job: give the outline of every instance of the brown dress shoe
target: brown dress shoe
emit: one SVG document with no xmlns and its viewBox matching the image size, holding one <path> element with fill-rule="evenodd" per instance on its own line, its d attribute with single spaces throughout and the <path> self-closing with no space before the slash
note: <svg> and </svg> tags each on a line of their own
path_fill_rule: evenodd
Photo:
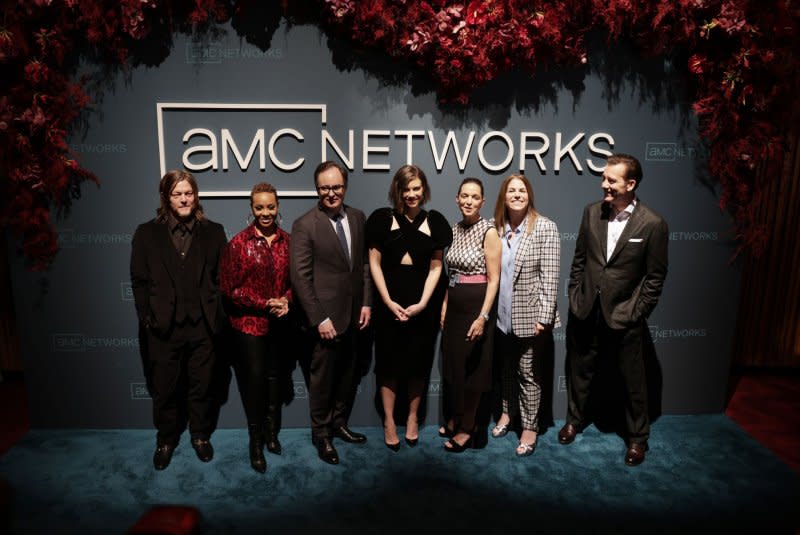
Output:
<svg viewBox="0 0 800 535">
<path fill-rule="evenodd" d="M 573 442 L 578 432 L 577 427 L 570 423 L 566 423 L 559 432 L 558 437 L 559 443 L 565 445 L 569 444 Z"/>
<path fill-rule="evenodd" d="M 339 464 L 338 454 L 332 443 L 330 438 L 326 437 L 322 437 L 318 439 L 312 439 L 312 443 L 314 444 L 318 451 L 319 458 L 329 464 L 335 465 Z"/>
<path fill-rule="evenodd" d="M 159 442 L 153 456 L 153 462 L 155 470 L 163 470 L 167 468 L 170 463 L 172 456 L 176 446 L 165 442 Z"/>
<path fill-rule="evenodd" d="M 334 430 L 334 436 L 346 442 L 356 444 L 362 444 L 367 442 L 367 437 L 363 434 L 354 431 L 343 425 Z"/>
<path fill-rule="evenodd" d="M 208 439 L 194 438 L 191 440 L 191 444 L 194 449 L 196 453 L 198 458 L 203 462 L 208 462 L 212 460 L 214 452 L 212 445 Z"/>
<path fill-rule="evenodd" d="M 646 442 L 642 443 L 631 443 L 628 448 L 625 457 L 625 464 L 629 466 L 636 466 L 642 463 L 645 459 L 645 453 L 649 448 Z"/>
</svg>

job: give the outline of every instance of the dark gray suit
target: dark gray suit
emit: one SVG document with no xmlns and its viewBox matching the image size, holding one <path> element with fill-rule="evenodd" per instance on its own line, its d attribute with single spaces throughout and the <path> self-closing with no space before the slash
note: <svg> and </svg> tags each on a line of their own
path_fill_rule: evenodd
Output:
<svg viewBox="0 0 800 535">
<path fill-rule="evenodd" d="M 365 239 L 365 216 L 361 211 L 345 205 L 343 209 L 350 229 L 352 266 L 345 255 L 329 217 L 318 205 L 294 221 L 290 249 L 291 264 L 290 271 L 294 295 L 304 311 L 311 328 L 310 332 L 316 339 L 311 358 L 309 385 L 309 399 L 312 433 L 315 438 L 332 437 L 333 429 L 347 424 L 349 402 L 356 384 L 356 368 L 355 335 L 358 330 L 361 308 L 371 304 L 371 283 Z M 338 334 L 336 340 L 324 340 L 319 337 L 317 327 L 325 318 L 330 318 Z"/>
<path fill-rule="evenodd" d="M 642 351 L 647 318 L 656 306 L 667 274 L 669 233 L 666 221 L 642 202 L 638 201 L 610 257 L 606 260 L 608 222 L 611 215 L 611 206 L 602 202 L 592 203 L 585 208 L 577 240 L 569 281 L 569 303 L 570 313 L 567 331 L 567 356 L 569 403 L 567 421 L 579 428 L 586 425 L 586 403 L 599 356 L 616 359 L 627 389 L 626 418 L 628 441 L 645 442 L 649 435 L 649 421 L 647 409 L 647 392 Z"/>
</svg>

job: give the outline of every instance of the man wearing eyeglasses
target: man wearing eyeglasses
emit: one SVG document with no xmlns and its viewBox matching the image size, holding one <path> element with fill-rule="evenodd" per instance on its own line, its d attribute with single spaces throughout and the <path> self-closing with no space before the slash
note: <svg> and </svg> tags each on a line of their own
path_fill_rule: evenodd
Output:
<svg viewBox="0 0 800 535">
<path fill-rule="evenodd" d="M 312 333 L 315 338 L 310 362 L 309 394 L 312 440 L 321 459 L 330 464 L 338 464 L 339 456 L 332 443 L 334 436 L 348 443 L 361 444 L 366 442 L 366 437 L 349 429 L 347 425 L 350 400 L 357 383 L 356 333 L 368 326 L 370 319 L 371 284 L 365 240 L 365 217 L 363 212 L 344 204 L 348 174 L 345 168 L 335 162 L 327 161 L 320 164 L 313 174 L 319 199 L 318 204 L 294 222 L 290 241 L 291 279 L 295 297 L 305 312 Z"/>
<path fill-rule="evenodd" d="M 200 461 L 207 462 L 214 457 L 210 437 L 216 425 L 220 400 L 215 398 L 214 380 L 216 365 L 214 342 L 225 321 L 218 285 L 218 266 L 221 253 L 227 243 L 223 226 L 205 218 L 198 196 L 198 186 L 192 174 L 180 170 L 166 172 L 159 185 L 160 201 L 157 217 L 137 227 L 133 238 L 130 268 L 135 304 L 139 322 L 140 349 L 148 388 L 152 398 L 154 424 L 157 430 L 157 442 L 153 463 L 156 470 L 163 470 L 168 466 L 181 435 L 188 423 L 192 445 Z"/>
</svg>

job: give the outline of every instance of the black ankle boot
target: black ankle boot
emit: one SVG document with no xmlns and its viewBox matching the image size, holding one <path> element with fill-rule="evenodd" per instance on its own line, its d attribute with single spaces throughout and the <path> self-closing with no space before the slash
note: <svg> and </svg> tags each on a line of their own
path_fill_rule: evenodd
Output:
<svg viewBox="0 0 800 535">
<path fill-rule="evenodd" d="M 282 454 L 282 448 L 278 438 L 277 432 L 272 432 L 272 426 L 270 426 L 266 436 L 266 447 L 269 452 L 278 455 Z"/>
<path fill-rule="evenodd" d="M 282 450 L 281 445 L 278 439 L 278 435 L 281 427 L 281 415 L 280 386 L 277 378 L 270 377 L 268 380 L 268 399 L 267 416 L 265 430 L 266 447 L 269 452 L 280 456 Z"/>
<path fill-rule="evenodd" d="M 248 427 L 250 439 L 249 442 L 249 451 L 251 467 L 256 471 L 260 473 L 265 473 L 267 469 L 267 464 L 263 453 L 264 445 L 264 429 L 259 425 L 250 424 Z"/>
</svg>

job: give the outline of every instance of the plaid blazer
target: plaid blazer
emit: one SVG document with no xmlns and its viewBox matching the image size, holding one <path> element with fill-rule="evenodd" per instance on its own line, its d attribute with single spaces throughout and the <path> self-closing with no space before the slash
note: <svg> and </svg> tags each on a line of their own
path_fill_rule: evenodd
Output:
<svg viewBox="0 0 800 535">
<path fill-rule="evenodd" d="M 512 301 L 512 314 L 511 319 L 513 334 L 519 337 L 530 337 L 534 335 L 536 323 L 558 328 L 561 324 L 557 306 L 558 286 L 560 274 L 560 237 L 555 222 L 538 214 L 532 233 L 524 229 L 516 252 Z"/>
</svg>

